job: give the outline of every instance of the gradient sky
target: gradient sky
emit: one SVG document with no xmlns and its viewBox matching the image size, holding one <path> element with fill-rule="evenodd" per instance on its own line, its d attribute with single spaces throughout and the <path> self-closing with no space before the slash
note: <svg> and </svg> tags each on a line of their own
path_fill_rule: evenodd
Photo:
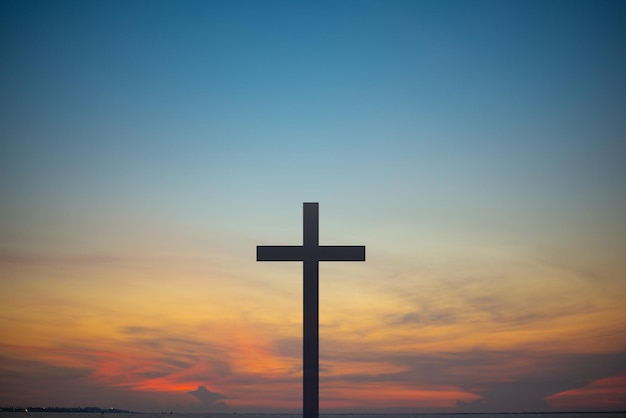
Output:
<svg viewBox="0 0 626 418">
<path fill-rule="evenodd" d="M 320 244 L 368 246 L 366 263 L 322 263 L 320 267 L 321 411 L 450 412 L 476 411 L 625 410 L 626 402 L 626 3 L 622 1 L 99 1 L 2 1 L 0 8 L 0 405 L 97 406 L 147 411 L 298 411 L 301 406 L 301 263 L 256 263 L 256 245 L 299 245 L 302 239 L 302 201 L 320 202 Z"/>
</svg>

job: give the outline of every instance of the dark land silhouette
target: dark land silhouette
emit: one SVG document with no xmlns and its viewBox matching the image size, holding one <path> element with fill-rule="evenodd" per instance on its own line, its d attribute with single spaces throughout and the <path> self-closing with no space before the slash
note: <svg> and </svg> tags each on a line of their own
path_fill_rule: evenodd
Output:
<svg viewBox="0 0 626 418">
<path fill-rule="evenodd" d="M 114 413 L 130 414 L 135 413 L 139 413 L 141 412 L 123 410 L 114 408 L 85 407 L 35 407 L 31 406 L 25 407 L 15 407 L 0 407 L 0 412 L 50 412 L 73 413 L 105 413 L 109 414 Z"/>
</svg>

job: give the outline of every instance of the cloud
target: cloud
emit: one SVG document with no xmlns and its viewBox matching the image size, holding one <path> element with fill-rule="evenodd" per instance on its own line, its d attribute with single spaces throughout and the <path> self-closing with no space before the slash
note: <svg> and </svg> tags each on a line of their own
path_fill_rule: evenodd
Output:
<svg viewBox="0 0 626 418">
<path fill-rule="evenodd" d="M 33 359 L 27 359 L 17 358 L 13 356 L 7 356 L 0 354 L 0 383 L 12 384 L 26 376 L 31 379 L 46 379 L 62 381 L 82 379 L 88 376 L 92 371 L 91 369 L 82 367 L 76 367 L 57 365 L 51 364 Z"/>
<path fill-rule="evenodd" d="M 571 410 L 581 408 L 588 408 L 589 404 L 600 409 L 613 410 L 621 410 L 626 408 L 626 373 L 622 374 L 595 380 L 586 386 L 569 390 L 550 396 L 545 400 L 556 408 L 567 408 Z"/>
<path fill-rule="evenodd" d="M 302 356 L 303 343 L 301 337 L 286 337 L 284 338 L 277 338 L 273 344 L 273 348 L 276 354 L 284 357 L 295 358 L 301 358 Z"/>
<path fill-rule="evenodd" d="M 337 386 L 364 387 L 371 385 L 400 385 L 417 390 L 422 387 L 433 388 L 456 388 L 465 393 L 473 394 L 482 399 L 481 412 L 506 412 L 549 411 L 577 396 L 585 400 L 592 391 L 570 391 L 576 388 L 583 388 L 595 381 L 604 382 L 604 387 L 597 383 L 591 388 L 611 396 L 622 393 L 621 380 L 599 380 L 619 373 L 626 374 L 626 352 L 604 353 L 565 353 L 523 350 L 484 350 L 476 349 L 471 351 L 423 353 L 397 352 L 393 353 L 367 352 L 352 352 L 349 358 L 343 353 L 323 357 L 322 361 L 333 364 L 333 375 L 324 377 L 324 381 Z M 461 401 L 455 404 L 459 410 L 469 412 L 479 405 L 471 399 L 456 398 Z M 610 390 L 606 387 L 609 382 L 613 385 Z"/>
<path fill-rule="evenodd" d="M 411 312 L 405 314 L 395 322 L 399 325 L 425 326 L 442 325 L 447 325 L 456 323 L 458 320 L 458 314 L 450 309 L 438 309 L 424 308 L 420 310 Z"/>
<path fill-rule="evenodd" d="M 121 333 L 132 335 L 148 335 L 157 334 L 161 332 L 160 328 L 153 327 L 149 327 L 134 325 L 130 325 L 128 326 L 124 326 L 119 329 Z"/>
<path fill-rule="evenodd" d="M 206 409 L 206 411 L 222 411 L 227 409 L 228 405 L 224 402 L 220 401 L 227 398 L 220 393 L 209 391 L 205 386 L 199 386 L 195 391 L 187 392 L 189 394 L 197 398 L 201 403 L 202 407 Z"/>
</svg>

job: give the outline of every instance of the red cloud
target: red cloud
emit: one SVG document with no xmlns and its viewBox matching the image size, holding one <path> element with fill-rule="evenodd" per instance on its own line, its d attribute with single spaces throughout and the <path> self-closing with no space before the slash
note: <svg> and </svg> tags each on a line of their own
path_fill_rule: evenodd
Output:
<svg viewBox="0 0 626 418">
<path fill-rule="evenodd" d="M 568 409 L 579 409 L 584 408 L 620 410 L 626 408 L 626 374 L 597 379 L 586 386 L 565 391 L 550 396 L 546 398 L 550 405 L 557 408 Z"/>
</svg>

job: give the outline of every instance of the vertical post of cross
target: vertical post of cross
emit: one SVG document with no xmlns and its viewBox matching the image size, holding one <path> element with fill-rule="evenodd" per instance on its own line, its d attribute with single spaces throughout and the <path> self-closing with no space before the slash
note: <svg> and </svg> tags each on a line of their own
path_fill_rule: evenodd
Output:
<svg viewBox="0 0 626 418">
<path fill-rule="evenodd" d="M 303 245 L 304 249 L 303 272 L 303 393 L 303 418 L 317 418 L 319 414 L 319 267 L 317 251 L 319 244 L 319 208 L 318 203 L 303 203 Z"/>
</svg>

